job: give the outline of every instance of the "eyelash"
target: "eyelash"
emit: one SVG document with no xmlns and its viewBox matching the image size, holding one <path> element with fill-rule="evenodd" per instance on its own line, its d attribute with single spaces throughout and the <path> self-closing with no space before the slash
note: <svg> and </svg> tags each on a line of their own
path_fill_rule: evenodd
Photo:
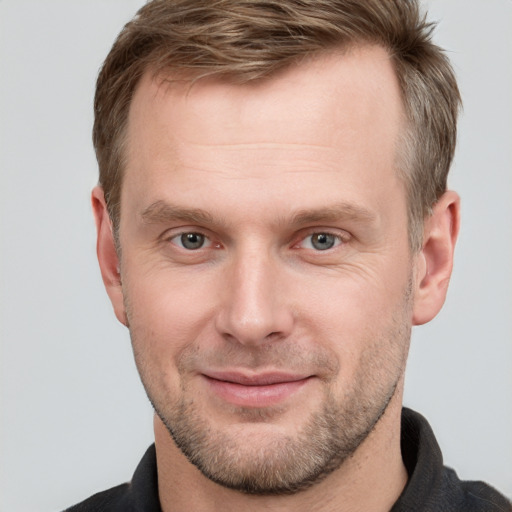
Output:
<svg viewBox="0 0 512 512">
<path fill-rule="evenodd" d="M 309 233 L 304 237 L 300 241 L 297 246 L 304 244 L 306 241 L 310 240 L 308 249 L 314 250 L 316 252 L 325 252 L 335 248 L 347 241 L 346 238 L 337 233 L 333 233 L 328 231 L 315 231 Z M 333 245 L 329 247 L 323 249 L 319 249 L 314 247 L 313 236 L 318 238 L 322 236 L 327 237 L 332 239 Z"/>
<path fill-rule="evenodd" d="M 298 243 L 293 244 L 293 247 L 301 248 L 300 246 L 310 239 L 309 247 L 302 247 L 302 248 L 316 252 L 326 252 L 339 246 L 347 242 L 347 237 L 342 235 L 325 230 L 310 231 L 306 236 L 302 237 Z M 198 231 L 183 231 L 167 238 L 166 241 L 170 242 L 188 252 L 194 252 L 201 249 L 216 248 L 220 248 L 221 244 L 214 244 L 207 235 Z M 198 247 L 194 248 L 188 248 L 184 246 L 185 240 L 182 238 L 187 235 L 191 236 L 202 237 L 204 242 L 207 242 L 207 245 L 202 244 Z M 323 249 L 319 249 L 314 247 L 315 242 L 312 241 L 313 237 L 321 237 L 322 235 L 325 237 L 331 238 L 333 245 Z M 193 239 L 189 241 L 193 244 Z"/>
<path fill-rule="evenodd" d="M 203 233 L 196 231 L 184 231 L 166 239 L 168 241 L 187 251 L 193 252 L 200 249 L 210 248 L 213 244 L 209 237 Z M 194 249 L 189 249 L 191 248 L 184 247 L 183 242 L 184 242 L 183 237 L 188 235 L 197 236 L 203 238 L 205 242 L 209 242 L 207 246 L 202 245 Z M 172 242 L 175 240 L 180 240 L 181 243 Z M 216 247 L 220 247 L 220 244 L 217 244 Z"/>
</svg>

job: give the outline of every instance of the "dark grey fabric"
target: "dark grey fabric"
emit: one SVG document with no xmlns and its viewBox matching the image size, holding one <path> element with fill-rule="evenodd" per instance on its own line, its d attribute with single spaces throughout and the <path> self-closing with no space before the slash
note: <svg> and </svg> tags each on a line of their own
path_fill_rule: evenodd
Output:
<svg viewBox="0 0 512 512">
<path fill-rule="evenodd" d="M 444 466 L 441 451 L 430 425 L 424 417 L 410 409 L 404 408 L 402 412 L 401 443 L 402 457 L 409 475 L 409 480 L 403 492 L 390 512 L 512 512 L 512 505 L 508 500 L 492 487 L 482 482 L 476 481 L 461 481 L 453 470 Z"/>
<path fill-rule="evenodd" d="M 67 509 L 66 512 L 161 512 L 160 504 L 158 494 L 158 488 L 155 445 L 154 444 L 149 447 L 136 469 L 131 482 L 123 484 L 102 492 L 96 494 L 76 505 Z"/>
<path fill-rule="evenodd" d="M 390 512 L 512 512 L 512 505 L 508 500 L 492 487 L 482 482 L 461 481 L 453 470 L 443 466 L 442 454 L 429 424 L 421 415 L 405 407 L 402 412 L 402 422 L 401 443 L 402 455 L 409 477 L 406 487 Z M 153 444 L 147 451 L 136 469 L 131 483 L 121 485 L 94 495 L 83 502 L 68 509 L 67 512 L 161 512 L 158 494 L 155 448 Z"/>
</svg>

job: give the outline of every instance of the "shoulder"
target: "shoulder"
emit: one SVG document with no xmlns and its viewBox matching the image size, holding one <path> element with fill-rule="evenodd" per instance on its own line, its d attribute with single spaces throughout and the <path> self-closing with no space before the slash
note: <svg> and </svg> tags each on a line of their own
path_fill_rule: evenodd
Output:
<svg viewBox="0 0 512 512">
<path fill-rule="evenodd" d="M 137 467 L 130 483 L 125 483 L 99 493 L 95 494 L 87 499 L 67 509 L 66 512 L 161 512 L 158 493 L 158 481 L 156 463 L 156 454 L 154 444 L 148 448 L 148 449 Z"/>
<path fill-rule="evenodd" d="M 487 483 L 479 481 L 460 481 L 453 469 L 445 468 L 445 477 L 444 479 L 448 496 L 457 496 L 462 510 L 469 512 L 512 512 L 512 504 L 508 499 Z"/>
<path fill-rule="evenodd" d="M 441 451 L 430 426 L 425 418 L 416 412 L 404 408 L 402 415 L 401 447 L 403 460 L 409 475 L 408 483 L 391 512 L 512 512 L 512 506 L 509 500 L 491 486 L 483 482 L 460 480 L 455 471 L 444 465 Z"/>
<path fill-rule="evenodd" d="M 65 510 L 65 512 L 104 512 L 129 511 L 132 509 L 127 507 L 127 501 L 126 503 L 129 488 L 129 484 L 122 484 L 107 490 L 100 492 L 77 504 Z"/>
</svg>

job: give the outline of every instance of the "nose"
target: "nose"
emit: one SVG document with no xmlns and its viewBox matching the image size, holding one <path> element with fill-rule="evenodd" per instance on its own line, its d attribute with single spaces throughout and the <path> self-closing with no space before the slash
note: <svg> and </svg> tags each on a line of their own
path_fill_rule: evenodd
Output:
<svg viewBox="0 0 512 512">
<path fill-rule="evenodd" d="M 278 261 L 267 252 L 256 249 L 251 251 L 241 251 L 226 270 L 221 295 L 221 306 L 218 312 L 216 326 L 221 335 L 244 345 L 258 345 L 285 338 L 289 335 L 292 329 L 294 320 L 291 305 L 291 298 L 287 292 L 283 270 L 280 266 Z"/>
</svg>

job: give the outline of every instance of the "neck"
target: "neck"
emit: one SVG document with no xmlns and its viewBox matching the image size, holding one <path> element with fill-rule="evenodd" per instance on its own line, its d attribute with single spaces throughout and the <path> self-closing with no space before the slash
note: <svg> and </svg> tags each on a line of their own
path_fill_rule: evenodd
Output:
<svg viewBox="0 0 512 512">
<path fill-rule="evenodd" d="M 189 462 L 177 447 L 160 419 L 155 415 L 155 439 L 157 458 L 159 494 L 163 512 L 184 512 L 192 510 L 203 512 L 233 512 L 241 510 L 251 512 L 268 508 L 277 512 L 324 512 L 389 511 L 407 483 L 407 473 L 401 458 L 400 443 L 401 392 L 397 391 L 385 412 L 371 433 L 348 460 L 338 469 L 317 484 L 296 494 L 279 496 L 257 496 L 244 494 L 221 486 L 211 481 Z"/>
</svg>

